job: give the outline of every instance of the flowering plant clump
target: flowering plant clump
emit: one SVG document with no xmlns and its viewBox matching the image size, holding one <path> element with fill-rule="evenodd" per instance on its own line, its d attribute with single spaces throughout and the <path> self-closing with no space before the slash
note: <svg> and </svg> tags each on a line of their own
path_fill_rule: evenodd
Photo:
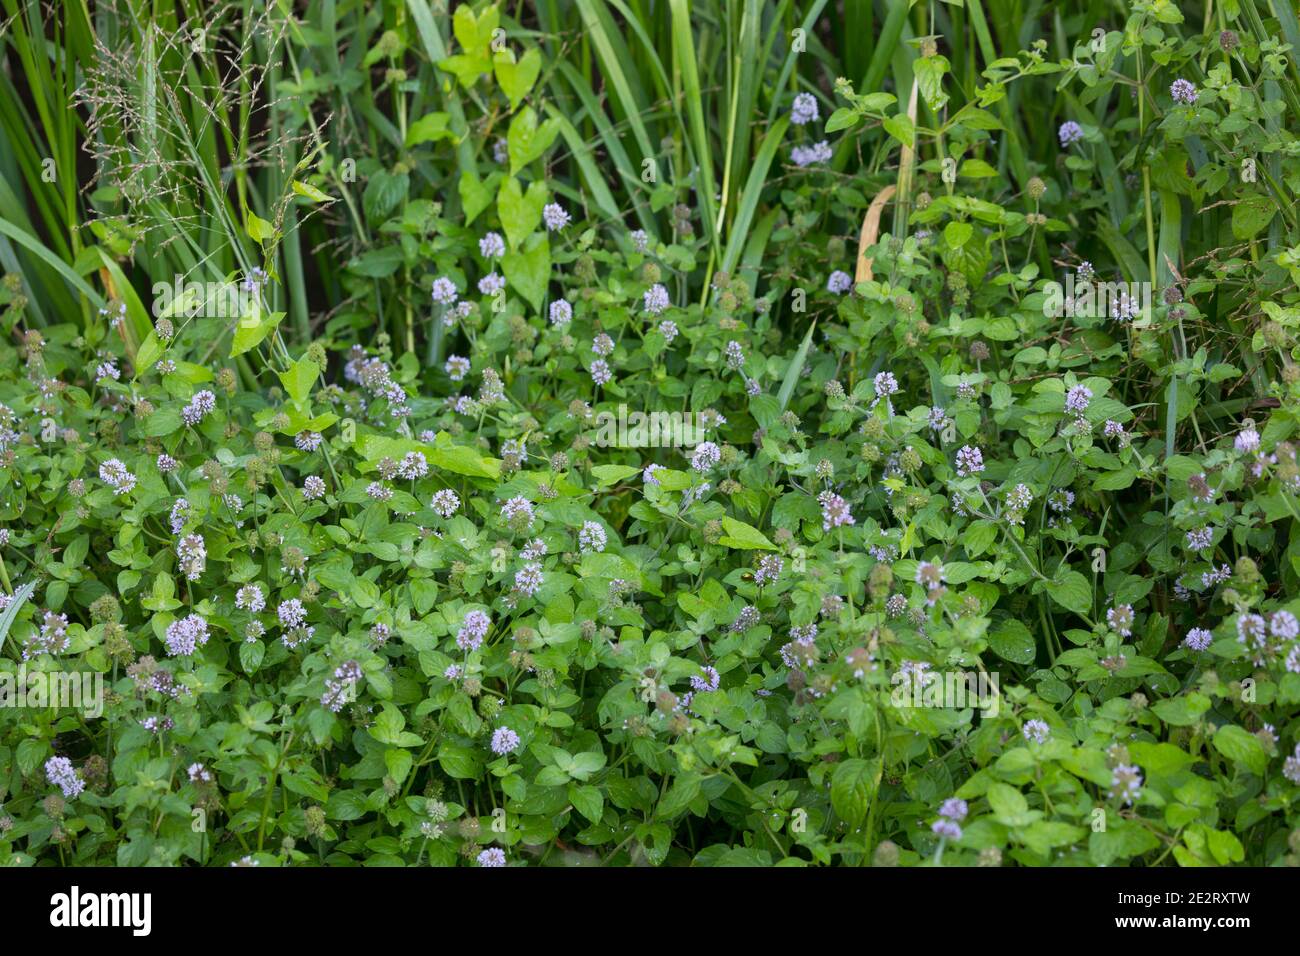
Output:
<svg viewBox="0 0 1300 956">
<path fill-rule="evenodd" d="M 234 5 L 280 68 L 224 91 L 280 133 L 192 167 L 182 151 L 142 181 L 136 152 L 207 141 L 187 114 L 156 111 L 171 135 L 142 134 L 127 107 L 139 78 L 114 74 L 121 52 L 70 70 L 99 178 L 85 193 L 87 228 L 42 220 L 50 249 L 4 212 L 8 275 L 0 289 L 0 864 L 7 865 L 1295 865 L 1300 858 L 1300 233 L 1291 196 L 1300 178 L 1290 24 L 1217 9 L 1201 34 L 1202 5 L 1132 3 L 1123 32 L 1087 22 L 1070 50 L 1054 4 L 1030 23 L 999 22 L 992 37 L 1034 36 L 1028 49 L 970 61 L 983 44 L 908 38 L 876 58 L 870 30 L 818 28 L 816 48 L 682 70 L 685 45 L 638 73 L 657 35 L 685 44 L 678 4 L 614 5 L 637 22 L 635 56 L 596 17 L 477 2 L 434 17 L 422 2 L 394 29 L 287 21 L 277 5 Z M 701 22 L 735 49 L 783 32 L 713 5 Z M 918 91 L 910 100 L 840 79 L 906 61 Z M 190 47 L 158 68 L 180 85 L 200 77 Z M 372 44 L 342 63 L 319 42 L 332 31 Z M 599 34 L 580 70 L 556 36 Z M 30 676 L 79 678 L 33 704 Z M 665 76 L 686 86 L 682 108 L 657 108 Z M 63 185 L 31 213 L 63 213 Z M 84 55 L 53 42 L 32 60 Z"/>
</svg>

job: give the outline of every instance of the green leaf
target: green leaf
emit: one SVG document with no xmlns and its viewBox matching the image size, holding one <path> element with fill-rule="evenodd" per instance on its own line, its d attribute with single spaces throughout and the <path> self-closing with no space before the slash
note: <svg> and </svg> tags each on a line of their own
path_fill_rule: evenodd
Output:
<svg viewBox="0 0 1300 956">
<path fill-rule="evenodd" d="M 831 783 L 831 801 L 836 813 L 853 827 L 864 821 L 867 814 L 870 800 L 875 791 L 877 781 L 876 762 L 857 758 L 840 761 L 833 773 Z"/>
<path fill-rule="evenodd" d="M 1231 219 L 1231 229 L 1235 239 L 1244 240 L 1253 238 L 1263 231 L 1273 219 L 1279 207 L 1269 197 L 1256 195 L 1237 202 L 1233 207 Z"/>
<path fill-rule="evenodd" d="M 497 198 L 499 215 L 508 240 L 511 247 L 517 247 L 533 233 L 541 222 L 543 210 L 548 198 L 548 192 L 545 183 L 539 180 L 530 184 L 525 195 L 521 190 L 518 180 L 511 175 L 503 182 Z"/>
<path fill-rule="evenodd" d="M 296 402 L 301 403 L 308 397 L 319 373 L 320 369 L 316 362 L 305 355 L 293 363 L 288 370 L 278 373 L 281 381 L 291 398 Z"/>
<path fill-rule="evenodd" d="M 1257 775 L 1262 776 L 1267 768 L 1268 756 L 1260 739 L 1237 725 L 1226 724 L 1219 727 L 1212 740 L 1215 749 L 1227 759 L 1246 768 Z"/>
<path fill-rule="evenodd" d="M 550 275 L 551 262 L 549 242 L 545 233 L 535 233 L 527 239 L 522 248 L 509 250 L 502 260 L 503 273 L 511 286 L 536 310 L 540 311 L 545 298 Z"/>
<path fill-rule="evenodd" d="M 603 814 L 603 796 L 597 786 L 570 784 L 568 791 L 569 801 L 577 810 L 593 824 L 600 822 Z"/>
<path fill-rule="evenodd" d="M 1087 579 L 1080 572 L 1069 570 L 1057 575 L 1057 579 L 1046 584 L 1046 589 L 1052 599 L 1062 606 L 1078 614 L 1086 616 L 1092 611 L 1092 589 Z"/>
<path fill-rule="evenodd" d="M 229 357 L 233 358 L 250 350 L 260 344 L 278 325 L 285 316 L 285 312 L 275 312 L 268 315 L 256 314 L 240 319 L 233 337 Z"/>
<path fill-rule="evenodd" d="M 509 100 L 513 111 L 531 90 L 539 75 L 542 63 L 541 55 L 537 47 L 532 47 L 516 62 L 513 51 L 507 49 L 494 53 L 493 66 L 498 84 Z"/>
<path fill-rule="evenodd" d="M 887 117 L 882 121 L 882 125 L 886 132 L 905 146 L 911 148 L 914 144 L 914 125 L 911 119 L 904 112 Z"/>
<path fill-rule="evenodd" d="M 425 115 L 408 127 L 405 143 L 406 147 L 410 148 L 423 143 L 439 141 L 443 139 L 455 139 L 454 135 L 449 128 L 450 114 L 443 112 L 433 112 Z"/>
<path fill-rule="evenodd" d="M 459 179 L 458 190 L 464 212 L 466 226 L 470 225 L 479 214 L 490 206 L 495 195 L 494 190 L 500 177 L 500 173 L 494 173 L 482 182 L 472 170 L 463 171 Z"/>
<path fill-rule="evenodd" d="M 510 173 L 514 174 L 542 156 L 558 136 L 559 126 L 555 120 L 549 118 L 539 126 L 536 113 L 530 106 L 525 106 L 512 120 L 507 133 L 507 146 L 510 163 Z"/>
<path fill-rule="evenodd" d="M 1020 664 L 1033 664 L 1036 654 L 1036 641 L 1027 626 L 1017 619 L 1006 619 L 988 634 L 989 646 L 996 654 L 1006 660 Z"/>
<path fill-rule="evenodd" d="M 777 550 L 775 545 L 766 538 L 758 529 L 728 516 L 722 516 L 722 523 L 724 534 L 719 541 L 722 545 L 735 549 L 752 550 L 756 549 L 771 550 Z"/>
</svg>

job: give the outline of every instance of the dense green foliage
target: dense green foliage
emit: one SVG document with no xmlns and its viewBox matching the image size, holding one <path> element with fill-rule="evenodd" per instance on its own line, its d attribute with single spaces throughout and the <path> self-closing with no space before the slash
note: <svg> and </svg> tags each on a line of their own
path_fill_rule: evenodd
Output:
<svg viewBox="0 0 1300 956">
<path fill-rule="evenodd" d="M 7 0 L 0 36 L 0 322 L 0 864 L 271 865 L 1285 865 L 1300 861 L 1300 234 L 1294 197 L 1300 184 L 1300 23 L 1287 0 L 1081 2 L 554 0 L 520 3 L 62 4 L 51 14 Z M 102 676 L 102 697 L 47 700 L 27 691 L 69 673 Z"/>
</svg>

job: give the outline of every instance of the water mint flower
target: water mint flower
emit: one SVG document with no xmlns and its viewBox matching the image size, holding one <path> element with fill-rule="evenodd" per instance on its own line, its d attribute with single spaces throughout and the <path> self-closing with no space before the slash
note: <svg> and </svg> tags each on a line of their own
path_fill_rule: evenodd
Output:
<svg viewBox="0 0 1300 956">
<path fill-rule="evenodd" d="M 795 125 L 804 125 L 819 119 L 819 110 L 816 98 L 811 93 L 803 92 L 795 96 L 790 113 L 790 122 Z"/>
<path fill-rule="evenodd" d="M 657 314 L 669 307 L 670 301 L 667 289 L 662 284 L 656 283 L 646 290 L 643 296 L 644 307 L 646 311 L 652 314 Z"/>
<path fill-rule="evenodd" d="M 1179 78 L 1170 85 L 1170 95 L 1176 103 L 1191 105 L 1196 102 L 1199 94 L 1194 84 L 1183 78 Z"/>
<path fill-rule="evenodd" d="M 1076 122 L 1072 120 L 1068 120 L 1060 125 L 1058 132 L 1058 137 L 1062 147 L 1067 147 L 1080 140 L 1084 137 L 1084 132 L 1081 126 Z"/>
<path fill-rule="evenodd" d="M 570 223 L 570 215 L 558 203 L 550 203 L 543 207 L 542 219 L 548 231 L 557 231 L 562 229 Z"/>
</svg>

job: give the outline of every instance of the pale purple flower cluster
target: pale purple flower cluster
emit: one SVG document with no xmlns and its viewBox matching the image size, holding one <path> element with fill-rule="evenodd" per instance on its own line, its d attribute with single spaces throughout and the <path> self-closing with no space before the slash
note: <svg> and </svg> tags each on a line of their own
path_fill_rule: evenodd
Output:
<svg viewBox="0 0 1300 956">
<path fill-rule="evenodd" d="M 568 225 L 571 218 L 568 212 L 557 203 L 549 203 L 544 206 L 542 216 L 544 223 L 548 231 L 559 231 Z"/>
<path fill-rule="evenodd" d="M 186 425 L 193 427 L 199 424 L 204 418 L 215 410 L 216 402 L 215 395 L 212 391 L 205 389 L 194 394 L 187 405 L 182 408 L 181 416 Z"/>
<path fill-rule="evenodd" d="M 594 384 L 598 386 L 603 386 L 609 383 L 613 378 L 611 370 L 607 362 L 603 359 L 597 359 L 591 363 L 590 371 L 590 375 Z"/>
<path fill-rule="evenodd" d="M 1133 608 L 1130 604 L 1121 604 L 1108 609 L 1106 616 L 1107 624 L 1124 638 L 1131 635 L 1135 620 Z"/>
<path fill-rule="evenodd" d="M 452 489 L 440 489 L 433 494 L 431 501 L 431 507 L 441 518 L 449 518 L 459 509 L 460 501 L 458 496 Z"/>
<path fill-rule="evenodd" d="M 175 547 L 180 567 L 190 581 L 197 581 L 206 567 L 206 549 L 205 542 L 202 536 L 198 534 L 190 534 L 180 539 Z"/>
<path fill-rule="evenodd" d="M 541 564 L 529 561 L 516 574 L 514 580 L 515 586 L 524 596 L 532 597 L 541 587 L 544 581 L 543 569 Z"/>
<path fill-rule="evenodd" d="M 535 516 L 533 506 L 525 497 L 516 496 L 504 502 L 500 514 L 501 518 L 513 527 L 517 526 L 530 527 Z"/>
<path fill-rule="evenodd" d="M 841 270 L 835 270 L 829 275 L 826 286 L 827 290 L 832 293 L 841 295 L 849 291 L 853 286 L 853 279 L 848 273 Z"/>
<path fill-rule="evenodd" d="M 171 656 L 189 656 L 195 653 L 198 647 L 206 644 L 209 638 L 208 626 L 206 620 L 198 614 L 192 614 L 173 622 L 166 628 L 164 641 Z"/>
<path fill-rule="evenodd" d="M 847 525 L 851 526 L 855 524 L 855 520 L 851 514 L 848 503 L 843 497 L 828 490 L 824 490 L 818 496 L 818 501 L 822 508 L 823 530 L 828 531 L 832 528 Z"/>
<path fill-rule="evenodd" d="M 983 472 L 985 468 L 982 452 L 978 447 L 966 445 L 957 452 L 956 459 L 956 474 L 960 477 L 965 477 L 977 475 Z"/>
<path fill-rule="evenodd" d="M 720 462 L 721 451 L 715 443 L 706 440 L 697 445 L 692 456 L 691 463 L 692 470 L 703 475 Z"/>
<path fill-rule="evenodd" d="M 49 783 L 60 787 L 64 797 L 69 799 L 77 797 L 84 791 L 85 784 L 79 772 L 75 770 L 69 758 L 56 756 L 48 759 L 44 766 L 45 774 Z"/>
<path fill-rule="evenodd" d="M 482 867 L 506 867 L 506 858 L 503 850 L 497 847 L 490 847 L 480 852 L 477 857 L 478 864 Z"/>
<path fill-rule="evenodd" d="M 115 458 L 111 458 L 100 465 L 99 474 L 101 480 L 114 489 L 115 495 L 122 495 L 128 493 L 136 486 L 136 476 L 127 469 L 123 462 Z"/>
<path fill-rule="evenodd" d="M 550 303 L 549 308 L 549 320 L 554 327 L 561 328 L 567 326 L 572 319 L 573 314 L 572 305 L 565 299 L 558 299 Z"/>
<path fill-rule="evenodd" d="M 1170 85 L 1170 94 L 1175 102 L 1190 105 L 1196 102 L 1199 94 L 1195 85 L 1190 81 L 1184 78 L 1179 78 Z"/>
<path fill-rule="evenodd" d="M 363 675 L 363 670 L 357 661 L 349 659 L 345 661 L 334 671 L 333 678 L 326 681 L 326 688 L 320 700 L 322 706 L 335 713 L 340 712 L 346 702 L 355 698 L 355 690 Z"/>
<path fill-rule="evenodd" d="M 1079 384 L 1072 387 L 1066 392 L 1065 407 L 1066 412 L 1073 414 L 1082 414 L 1089 406 L 1093 393 L 1088 387 Z"/>
<path fill-rule="evenodd" d="M 745 358 L 742 346 L 738 341 L 732 340 L 727 343 L 724 351 L 726 364 L 731 370 L 736 370 L 742 367 L 745 361 Z"/>
<path fill-rule="evenodd" d="M 1058 137 L 1062 147 L 1067 147 L 1080 140 L 1084 137 L 1084 132 L 1080 124 L 1072 120 L 1068 120 L 1061 124 L 1058 130 Z"/>
<path fill-rule="evenodd" d="M 480 294 L 486 296 L 494 296 L 501 292 L 505 289 L 506 283 L 505 278 L 495 271 L 493 271 L 479 279 L 477 287 Z"/>
<path fill-rule="evenodd" d="M 1034 718 L 1027 721 L 1022 728 L 1022 734 L 1027 741 L 1043 744 L 1050 736 L 1050 726 L 1044 721 L 1038 718 Z"/>
<path fill-rule="evenodd" d="M 792 162 L 797 166 L 803 168 L 813 165 L 829 162 L 832 158 L 833 152 L 824 139 L 810 146 L 799 145 L 792 148 L 790 157 Z"/>
<path fill-rule="evenodd" d="M 754 573 L 754 583 L 761 587 L 773 583 L 780 577 L 783 567 L 783 560 L 778 555 L 764 555 L 760 560 L 757 568 Z"/>
<path fill-rule="evenodd" d="M 1131 805 L 1134 801 L 1140 797 L 1143 777 L 1137 765 L 1120 764 L 1112 770 L 1111 788 L 1109 797 L 1122 799 L 1124 803 Z"/>
<path fill-rule="evenodd" d="M 236 591 L 235 602 L 236 608 L 254 613 L 258 613 L 265 609 L 266 604 L 264 595 L 259 585 L 255 584 L 246 584 Z"/>
<path fill-rule="evenodd" d="M 652 314 L 660 313 L 669 307 L 670 301 L 667 289 L 661 283 L 655 283 L 643 293 L 643 301 L 645 310 Z"/>
<path fill-rule="evenodd" d="M 816 98 L 811 93 L 804 92 L 796 95 L 794 99 L 790 113 L 790 122 L 795 125 L 804 125 L 819 119 L 819 110 Z"/>
<path fill-rule="evenodd" d="M 601 332 L 594 337 L 592 347 L 592 351 L 597 355 L 603 357 L 607 357 L 614 351 L 615 345 L 614 341 L 607 333 Z"/>
<path fill-rule="evenodd" d="M 501 235 L 493 231 L 485 234 L 479 241 L 479 250 L 482 257 L 490 259 L 502 257 L 505 253 L 505 244 Z"/>
<path fill-rule="evenodd" d="M 323 496 L 326 489 L 325 482 L 318 476 L 313 475 L 307 477 L 303 483 L 303 495 L 306 500 L 314 500 Z"/>
<path fill-rule="evenodd" d="M 471 364 L 469 359 L 458 355 L 450 355 L 444 364 L 444 369 L 451 381 L 456 382 L 462 381 L 470 370 Z"/>
<path fill-rule="evenodd" d="M 413 481 L 425 477 L 429 471 L 428 462 L 423 453 L 417 450 L 406 453 L 398 465 L 397 474 L 400 478 Z"/>
<path fill-rule="evenodd" d="M 690 681 L 691 687 L 698 692 L 709 692 L 716 691 L 720 685 L 720 674 L 713 666 L 702 666 L 702 676 L 691 676 Z"/>
<path fill-rule="evenodd" d="M 42 654 L 55 655 L 63 653 L 70 645 L 70 639 L 67 634 L 68 619 L 66 614 L 44 610 L 41 616 L 41 621 L 38 631 L 26 639 L 21 657 L 25 661 Z M 12 599 L 9 595 L 5 595 L 4 607 L 8 607 Z"/>
<path fill-rule="evenodd" d="M 318 449 L 324 437 L 319 432 L 305 430 L 298 433 L 295 437 L 295 444 L 298 449 L 307 452 L 313 452 Z"/>
<path fill-rule="evenodd" d="M 504 756 L 513 752 L 519 747 L 521 737 L 513 730 L 506 726 L 500 726 L 494 732 L 491 739 L 491 748 L 494 753 Z"/>
<path fill-rule="evenodd" d="M 578 534 L 579 550 L 584 553 L 603 552 L 607 543 L 607 538 L 605 530 L 599 523 L 592 521 L 585 521 Z"/>
<path fill-rule="evenodd" d="M 1213 545 L 1214 528 L 1210 527 L 1200 527 L 1186 532 L 1186 543 L 1189 550 L 1196 552 L 1204 551 Z"/>
<path fill-rule="evenodd" d="M 285 627 L 300 627 L 306 619 L 306 610 L 299 598 L 293 598 L 281 602 L 277 609 L 277 615 L 281 625 Z"/>
<path fill-rule="evenodd" d="M 475 609 L 467 612 L 459 629 L 456 638 L 456 643 L 459 648 L 466 651 L 476 650 L 483 642 L 491 628 L 491 619 L 486 613 L 480 610 Z"/>
<path fill-rule="evenodd" d="M 1195 651 L 1203 651 L 1207 649 L 1212 642 L 1213 638 L 1212 632 L 1203 628 L 1191 628 L 1187 634 L 1183 642 L 1186 647 Z"/>
<path fill-rule="evenodd" d="M 1300 742 L 1295 747 L 1294 753 L 1285 759 L 1283 767 L 1283 777 L 1300 786 Z"/>
<path fill-rule="evenodd" d="M 434 281 L 431 288 L 431 297 L 434 302 L 445 306 L 455 304 L 459 294 L 455 284 L 448 278 L 444 276 L 439 276 Z"/>
</svg>

